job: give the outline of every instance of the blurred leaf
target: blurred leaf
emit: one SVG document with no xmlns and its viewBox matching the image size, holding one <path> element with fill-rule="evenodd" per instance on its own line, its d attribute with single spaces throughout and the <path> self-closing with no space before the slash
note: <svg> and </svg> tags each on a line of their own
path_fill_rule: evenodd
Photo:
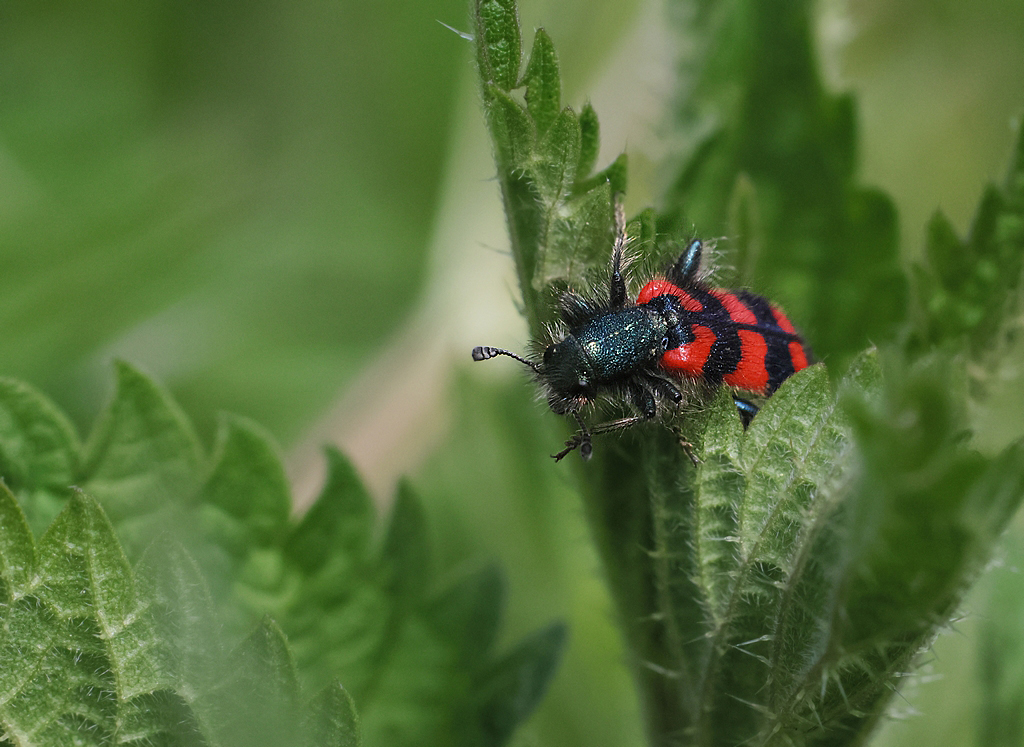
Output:
<svg viewBox="0 0 1024 747">
<path fill-rule="evenodd" d="M 336 550 L 340 549 L 356 557 L 364 556 L 373 530 L 374 512 L 372 501 L 350 462 L 342 453 L 333 448 L 327 448 L 326 455 L 329 463 L 328 482 L 324 487 L 318 500 L 304 515 L 287 540 L 286 553 L 308 576 L 320 570 Z"/>
<path fill-rule="evenodd" d="M 429 554 L 426 544 L 426 526 L 422 506 L 407 484 L 402 484 L 399 488 L 382 551 L 381 565 L 396 602 L 400 605 L 417 601 L 425 591 L 427 581 L 430 577 Z"/>
<path fill-rule="evenodd" d="M 429 0 L 411 5 L 304 2 L 240 5 L 230 0 L 191 2 L 173 12 L 160 0 L 142 0 L 83 15 L 73 4 L 25 5 L 5 16 L 0 41 L 0 128 L 5 146 L 0 218 L 0 325 L 5 331 L 0 371 L 27 380 L 56 399 L 80 429 L 94 418 L 111 356 L 129 358 L 163 379 L 204 437 L 212 437 L 220 408 L 242 413 L 270 427 L 283 443 L 292 443 L 409 313 L 418 299 L 456 104 L 470 46 L 434 25 L 439 18 L 461 26 L 467 11 L 463 0 Z M 372 225 L 380 244 L 368 252 L 366 232 L 354 227 Z M 373 286 L 384 276 L 392 293 L 380 294 Z"/>
<path fill-rule="evenodd" d="M 0 472 L 8 487 L 16 493 L 34 531 L 40 535 L 61 510 L 67 497 L 67 487 L 73 483 L 78 472 L 79 439 L 72 426 L 56 407 L 31 387 L 12 379 L 0 379 Z"/>
<path fill-rule="evenodd" d="M 286 745 L 294 742 L 298 725 L 295 721 L 298 692 L 297 674 L 283 632 L 273 621 L 266 619 L 258 625 L 228 658 L 227 677 L 207 697 L 210 702 L 204 706 L 222 714 L 222 722 L 219 726 L 217 737 L 220 744 L 244 746 L 255 744 Z"/>
<path fill-rule="evenodd" d="M 3 482 L 0 482 L 0 579 L 3 583 L 2 593 L 4 602 L 9 604 L 17 597 L 24 594 L 33 575 L 35 559 L 35 548 L 33 538 L 23 513 L 16 499 Z"/>
<path fill-rule="evenodd" d="M 977 717 L 977 744 L 1007 747 L 1021 744 L 1024 739 L 1024 640 L 1020 633 L 1024 626 L 1024 597 L 1019 570 L 1021 559 L 1021 543 L 1019 537 L 1010 537 L 1004 542 L 1005 566 L 993 572 L 984 616 L 976 643 L 978 650 L 977 674 L 981 685 L 980 711 Z"/>
<path fill-rule="evenodd" d="M 224 662 L 228 644 L 208 583 L 199 565 L 183 546 L 166 536 L 149 546 L 139 563 L 138 578 L 143 592 L 150 600 L 154 628 L 161 643 L 161 657 L 166 669 L 191 707 L 199 707 L 202 696 L 216 686 L 225 673 Z"/>
<path fill-rule="evenodd" d="M 458 579 L 450 588 L 458 597 L 448 612 L 438 611 L 437 624 L 466 627 L 463 655 L 478 658 L 499 600 L 506 596 L 503 638 L 516 640 L 556 616 L 565 620 L 572 634 L 570 643 L 538 711 L 513 739 L 512 744 L 536 742 L 597 747 L 614 747 L 644 743 L 632 681 L 622 663 L 626 661 L 604 580 L 595 570 L 598 561 L 592 545 L 585 540 L 587 529 L 578 495 L 562 469 L 549 463 L 553 445 L 560 442 L 561 424 L 537 407 L 530 387 L 519 377 L 505 378 L 460 376 L 452 388 L 456 406 L 448 437 L 417 481 L 432 515 L 439 568 Z M 499 559 L 508 584 L 491 584 L 489 571 L 466 573 L 466 558 Z"/>
<path fill-rule="evenodd" d="M 82 488 L 99 501 L 131 550 L 138 551 L 169 514 L 180 510 L 197 486 L 200 458 L 198 442 L 189 422 L 175 402 L 148 378 L 126 364 L 120 362 L 116 365 L 117 383 L 114 398 L 94 428 L 83 458 Z"/>
<path fill-rule="evenodd" d="M 322 690 L 313 700 L 310 705 L 310 714 L 305 724 L 306 743 L 314 747 L 358 747 L 361 743 L 358 717 L 352 699 L 339 683 L 333 683 Z"/>
<path fill-rule="evenodd" d="M 255 547 L 275 544 L 287 521 L 290 510 L 289 486 L 278 455 L 267 433 L 253 423 L 240 419 L 229 419 L 222 428 L 214 457 L 213 471 L 205 481 L 200 499 L 208 513 L 217 510 L 231 517 L 231 521 L 245 528 L 245 536 L 238 538 L 239 550 L 250 550 Z"/>
<path fill-rule="evenodd" d="M 522 643 L 484 674 L 480 683 L 477 697 L 480 702 L 480 741 L 474 743 L 488 746 L 505 744 L 515 728 L 535 707 L 546 690 L 564 646 L 567 632 L 564 626 L 556 624 L 537 633 Z"/>
<path fill-rule="evenodd" d="M 1003 188 L 990 187 L 985 191 L 967 239 L 961 240 L 942 213 L 935 214 L 929 224 L 924 259 L 914 269 L 916 307 L 910 344 L 914 350 L 939 345 L 966 346 L 974 358 L 980 358 L 994 349 L 1000 353 L 1001 337 L 1017 334 L 1021 309 L 1020 292 L 1024 265 L 1024 128 L 1021 128 Z"/>
<path fill-rule="evenodd" d="M 97 503 L 76 492 L 41 540 L 36 566 L 28 527 L 11 494 L 1 486 L 0 579 L 10 602 L 1 611 L 30 615 L 25 628 L 11 622 L 7 672 L 32 671 L 52 685 L 9 681 L 11 709 L 22 701 L 12 695 L 24 685 L 29 714 L 40 730 L 64 723 L 60 693 L 83 677 L 83 697 L 97 716 L 87 726 L 105 739 L 121 730 L 181 740 L 205 739 L 213 744 L 294 744 L 300 730 L 310 739 L 358 744 L 358 729 L 347 693 L 332 692 L 340 678 L 361 708 L 367 744 L 463 744 L 481 718 L 476 696 L 485 673 L 493 666 L 503 584 L 493 569 L 437 589 L 422 505 L 408 486 L 401 487 L 383 539 L 376 543 L 372 503 L 348 461 L 333 452 L 330 479 L 305 519 L 292 523 L 287 483 L 275 448 L 263 431 L 245 419 L 227 418 L 209 465 L 174 401 L 154 382 L 125 364 L 118 365 L 119 387 L 91 442 L 87 461 L 73 449 L 68 461 L 87 464 L 85 483 L 113 506 L 120 520 L 110 523 Z M 0 444 L 0 464 L 13 464 L 33 435 L 52 431 L 53 407 L 22 386 L 9 386 L 7 392 L 29 392 L 27 416 L 11 420 Z M 547 680 L 537 675 L 515 704 L 502 703 L 497 693 L 487 706 L 510 712 L 502 739 L 532 710 Z M 550 672 L 555 660 L 552 651 L 518 652 L 522 666 Z M 131 539 L 129 554 L 142 553 L 139 585 L 114 534 L 115 529 Z M 306 708 L 301 706 L 302 685 L 322 693 Z M 252 630 L 231 654 L 226 641 Z M 49 469 L 47 460 L 22 459 L 23 464 Z M 25 669 L 16 656 L 43 657 Z M 23 476 L 24 485 L 39 480 L 29 469 Z M 27 717 L 12 709 L 7 724 Z"/>
</svg>

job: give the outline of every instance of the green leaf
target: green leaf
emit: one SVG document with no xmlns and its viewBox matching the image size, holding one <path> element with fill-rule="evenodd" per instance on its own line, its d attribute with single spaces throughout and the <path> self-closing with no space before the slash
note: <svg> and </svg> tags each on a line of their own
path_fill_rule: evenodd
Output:
<svg viewBox="0 0 1024 747">
<path fill-rule="evenodd" d="M 162 683 L 162 674 L 156 662 L 152 631 L 147 617 L 143 615 L 130 567 L 107 518 L 96 502 L 82 494 L 77 494 L 39 542 L 39 575 L 47 580 L 45 588 L 39 588 L 37 592 L 59 617 L 66 619 L 81 617 L 95 620 L 98 638 L 110 663 L 118 697 L 126 699 L 155 690 Z"/>
<path fill-rule="evenodd" d="M 580 155 L 580 127 L 575 113 L 567 107 L 558 114 L 547 133 L 541 137 L 537 145 L 534 166 L 538 187 L 542 197 L 549 203 L 557 203 L 570 193 L 574 184 Z"/>
<path fill-rule="evenodd" d="M 600 149 L 600 133 L 599 122 L 596 113 L 589 101 L 584 104 L 579 116 L 579 124 L 581 133 L 579 161 L 575 179 L 580 182 L 588 177 L 596 164 Z"/>
<path fill-rule="evenodd" d="M 381 564 L 390 593 L 398 605 L 415 602 L 423 596 L 430 573 L 429 552 L 426 542 L 427 535 L 422 505 L 406 483 L 402 483 L 399 487 L 381 554 Z"/>
<path fill-rule="evenodd" d="M 25 517 L 16 499 L 4 484 L 0 481 L 0 580 L 3 584 L 2 597 L 8 604 L 23 595 L 33 576 L 35 561 L 35 550 L 33 538 Z"/>
<path fill-rule="evenodd" d="M 222 627 L 208 583 L 199 565 L 183 546 L 165 536 L 147 548 L 140 562 L 138 572 L 140 587 L 151 601 L 153 625 L 161 643 L 163 661 L 181 693 L 186 693 L 190 705 L 195 705 L 200 695 L 210 690 L 224 674 L 224 653 L 226 645 L 222 632 Z"/>
<path fill-rule="evenodd" d="M 216 736 L 219 744 L 244 746 L 262 744 L 284 747 L 295 742 L 297 728 L 298 680 L 283 632 L 272 620 L 266 619 L 230 654 L 228 676 L 204 698 L 203 709 L 220 715 Z"/>
<path fill-rule="evenodd" d="M 223 423 L 219 435 L 212 473 L 203 485 L 200 500 L 207 517 L 215 510 L 225 517 L 219 524 L 231 522 L 243 536 L 218 543 L 240 555 L 255 547 L 277 544 L 288 518 L 291 504 L 287 480 L 279 457 L 267 433 L 250 421 L 239 418 L 230 418 Z"/>
<path fill-rule="evenodd" d="M 696 483 L 695 555 L 701 571 L 701 586 L 709 607 L 710 651 L 702 663 L 696 647 L 689 666 L 697 670 L 703 701 L 694 715 L 698 729 L 714 734 L 719 744 L 746 739 L 761 730 L 765 712 L 756 708 L 735 709 L 736 700 L 767 706 L 777 689 L 786 689 L 785 671 L 772 671 L 770 664 L 780 659 L 778 650 L 807 634 L 804 629 L 790 632 L 774 615 L 787 612 L 791 590 L 802 570 L 799 553 L 810 521 L 823 506 L 816 488 L 832 476 L 843 448 L 843 424 L 823 366 L 811 366 L 788 379 L 743 432 L 730 397 L 720 396 L 710 417 Z M 678 536 L 668 547 L 681 554 L 686 536 L 668 526 L 661 532 L 667 537 Z M 680 610 L 673 610 L 670 620 L 686 620 L 690 613 L 688 600 Z M 672 631 L 676 640 L 693 639 L 694 630 Z"/>
<path fill-rule="evenodd" d="M 334 448 L 328 448 L 326 452 L 329 464 L 328 480 L 317 500 L 294 529 L 287 541 L 285 550 L 291 561 L 297 564 L 306 575 L 312 575 L 324 567 L 331 556 L 338 554 L 360 557 L 365 554 L 373 531 L 374 513 L 372 501 L 350 461 Z"/>
<path fill-rule="evenodd" d="M 485 113 L 492 133 L 497 163 L 502 171 L 511 171 L 519 169 L 527 162 L 533 149 L 536 136 L 536 126 L 519 103 L 504 91 L 492 84 L 486 84 L 484 90 Z"/>
<path fill-rule="evenodd" d="M 67 499 L 69 486 L 77 480 L 79 443 L 77 435 L 68 420 L 51 402 L 29 386 L 14 380 L 0 378 L 0 477 L 18 497 L 33 529 L 40 535 L 60 511 Z"/>
<path fill-rule="evenodd" d="M 583 123 L 569 107 L 559 110 L 561 95 L 560 75 L 554 46 L 545 32 L 539 30 L 521 84 L 527 86 L 525 107 L 508 93 L 518 83 L 494 66 L 491 58 L 512 59 L 508 51 L 515 46 L 515 66 L 518 71 L 519 29 L 515 3 L 476 0 L 474 18 L 485 116 L 490 133 L 505 207 L 524 306 L 532 332 L 536 335 L 553 320 L 552 295 L 568 281 L 574 282 L 586 276 L 599 247 L 605 254 L 609 251 L 613 210 L 611 195 L 625 189 L 625 159 L 619 159 L 601 173 L 587 179 L 598 154 L 598 122 L 592 107 L 583 107 Z M 606 204 L 598 211 L 604 215 L 596 224 L 593 200 L 606 196 Z M 600 233 L 600 245 L 594 245 L 589 239 Z M 514 66 L 510 63 L 499 68 L 507 71 Z"/>
<path fill-rule="evenodd" d="M 981 687 L 980 710 L 977 727 L 977 744 L 1010 747 L 1021 744 L 1024 739 L 1024 720 L 1020 717 L 1024 710 L 1024 641 L 1020 634 L 1024 621 L 1024 594 L 1021 587 L 1022 578 L 1017 569 L 1023 559 L 1020 537 L 1011 534 L 1003 544 L 1004 554 L 1004 567 L 992 572 L 990 588 L 976 642 L 978 649 L 978 675 Z"/>
<path fill-rule="evenodd" d="M 535 35 L 534 42 L 529 61 L 522 82 L 526 87 L 526 96 L 527 110 L 535 124 L 538 136 L 543 137 L 558 116 L 561 108 L 561 81 L 556 53 L 551 39 L 543 29 L 538 29 Z"/>
<path fill-rule="evenodd" d="M 98 744 L 139 741 L 166 744 L 359 744 L 359 728 L 348 692 L 366 706 L 364 725 L 372 743 L 460 745 L 477 733 L 479 684 L 492 669 L 504 588 L 499 574 L 492 567 L 436 589 L 423 507 L 408 486 L 402 484 L 381 543 L 375 545 L 373 503 L 347 460 L 331 451 L 331 479 L 306 518 L 292 525 L 287 485 L 277 452 L 266 434 L 245 419 L 226 419 L 211 464 L 204 465 L 190 428 L 171 399 L 148 379 L 122 364 L 117 394 L 90 444 L 86 484 L 99 490 L 124 520 L 115 526 L 93 498 L 76 492 L 41 540 L 35 561 L 31 534 L 14 496 L 0 483 L 0 579 L 4 596 L 0 620 L 9 637 L 0 642 L 0 723 L 7 734 L 22 735 L 24 742 Z M 555 657 L 538 649 L 535 662 L 525 651 L 517 654 L 525 680 L 520 691 L 505 687 L 516 703 L 502 703 L 496 694 L 485 706 L 502 711 L 503 742 L 534 707 Z M 133 553 L 146 541 L 136 579 L 114 530 L 131 539 Z M 232 653 L 227 638 L 259 616 L 264 620 Z M 304 709 L 300 682 L 321 693 Z M 28 417 L 21 429 L 32 432 L 34 416 L 48 423 L 45 412 Z M 284 631 L 295 641 L 293 654 Z"/>
<path fill-rule="evenodd" d="M 492 565 L 467 576 L 454 583 L 432 600 L 426 610 L 426 616 L 442 639 L 458 643 L 460 661 L 468 670 L 479 666 L 486 658 L 496 642 L 501 613 L 505 594 L 505 584 L 500 569 Z"/>
<path fill-rule="evenodd" d="M 998 355 L 1000 338 L 1013 332 L 1021 306 L 1019 296 L 1024 268 L 1024 146 L 1024 128 L 1017 141 L 1010 170 L 1001 189 L 990 186 L 985 192 L 977 211 L 968 237 L 962 241 L 948 220 L 940 213 L 935 214 L 928 226 L 924 261 L 915 267 L 915 325 L 910 339 L 911 351 L 919 354 L 925 347 L 936 345 L 966 346 L 974 358 L 979 358 L 995 349 Z"/>
<path fill-rule="evenodd" d="M 191 499 L 198 482 L 200 455 L 198 441 L 189 423 L 176 403 L 149 378 L 124 363 L 117 363 L 117 385 L 114 398 L 94 430 L 87 447 L 82 488 L 99 501 L 129 549 L 138 550 L 147 542 L 157 528 L 167 529 L 170 518 Z"/>
<path fill-rule="evenodd" d="M 310 703 L 308 709 L 309 713 L 304 724 L 305 741 L 311 747 L 358 747 L 361 743 L 359 721 L 352 698 L 339 683 L 332 683 L 321 691 Z"/>
<path fill-rule="evenodd" d="M 603 268 L 607 263 L 612 236 L 612 201 L 610 185 L 605 181 L 588 191 L 572 199 L 568 206 L 567 215 L 561 218 L 550 232 L 549 241 L 533 285 L 539 293 L 545 289 L 567 285 L 571 287 L 581 284 L 592 278 L 591 270 L 598 262 Z M 550 319 L 553 315 L 553 306 L 543 312 L 543 318 Z"/>
<path fill-rule="evenodd" d="M 5 635 L 0 645 L 0 719 L 5 733 L 23 743 L 96 745 L 137 740 L 165 744 L 195 744 L 196 719 L 183 699 L 173 692 L 148 611 L 148 599 L 137 590 L 134 578 L 111 527 L 98 504 L 82 494 L 75 494 L 39 543 L 37 569 L 31 585 L 0 609 L 0 619 Z"/>
<path fill-rule="evenodd" d="M 741 468 L 740 447 L 742 428 L 731 398 L 724 388 L 715 399 L 709 418 L 708 428 L 704 431 L 699 466 L 695 480 L 696 493 L 700 497 L 696 504 L 696 531 L 694 537 L 697 571 L 710 616 L 717 621 L 719 626 L 725 624 L 734 569 L 740 560 L 738 540 L 740 505 L 745 489 L 745 478 Z"/>
<path fill-rule="evenodd" d="M 482 79 L 507 92 L 515 88 L 518 82 L 521 59 L 521 40 L 519 20 L 515 0 L 482 0 L 475 5 L 475 34 L 478 64 Z"/>
<path fill-rule="evenodd" d="M 250 612 L 237 620 L 238 630 L 248 629 L 253 619 L 269 612 L 279 613 L 281 597 L 291 594 L 293 585 L 285 571 L 281 548 L 286 533 L 291 503 L 289 488 L 280 459 L 268 435 L 252 423 L 239 418 L 231 418 L 222 424 L 212 471 L 199 492 L 197 507 L 202 538 L 199 544 L 189 540 L 203 561 L 211 578 L 223 580 L 237 602 L 233 606 Z"/>
<path fill-rule="evenodd" d="M 971 550 L 971 539 L 962 520 L 971 487 L 986 470 L 981 455 L 962 449 L 958 415 L 948 397 L 950 382 L 939 359 L 926 368 L 886 377 L 895 380 L 907 378 L 900 388 L 887 387 L 886 398 L 870 405 L 859 403 L 850 409 L 867 466 L 852 507 L 853 576 L 847 589 L 849 624 L 845 636 L 850 645 L 865 645 L 881 636 L 903 629 L 930 626 L 931 619 L 921 613 L 950 614 L 955 589 L 949 583 Z"/>
<path fill-rule="evenodd" d="M 563 625 L 555 624 L 532 635 L 486 672 L 477 686 L 479 708 L 480 744 L 488 747 L 506 744 L 513 730 L 536 706 L 546 689 L 565 644 L 567 632 Z"/>
</svg>

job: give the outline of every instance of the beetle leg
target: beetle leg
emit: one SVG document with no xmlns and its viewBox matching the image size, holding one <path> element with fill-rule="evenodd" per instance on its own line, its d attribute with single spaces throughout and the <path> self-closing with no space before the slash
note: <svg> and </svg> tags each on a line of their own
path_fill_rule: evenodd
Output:
<svg viewBox="0 0 1024 747">
<path fill-rule="evenodd" d="M 753 418 L 759 410 L 757 406 L 746 400 L 734 395 L 733 399 L 738 411 L 744 430 L 748 427 Z"/>
<path fill-rule="evenodd" d="M 693 283 L 699 270 L 703 246 L 699 239 L 692 239 L 679 258 L 667 273 L 667 279 L 672 283 L 680 287 L 685 287 Z"/>
</svg>

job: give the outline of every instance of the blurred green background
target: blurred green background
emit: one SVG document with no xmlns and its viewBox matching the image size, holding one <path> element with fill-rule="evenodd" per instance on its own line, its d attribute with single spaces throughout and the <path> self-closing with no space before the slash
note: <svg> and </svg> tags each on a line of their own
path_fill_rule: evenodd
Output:
<svg viewBox="0 0 1024 747">
<path fill-rule="evenodd" d="M 520 744 L 640 745 L 635 702 L 569 473 L 546 458 L 559 432 L 518 373 L 499 366 L 468 370 L 468 349 L 476 343 L 523 347 L 498 197 L 474 87 L 470 45 L 442 25 L 468 28 L 465 0 L 239 2 L 235 0 L 113 0 L 103 3 L 4 3 L 0 17 L 0 374 L 25 379 L 53 397 L 86 434 L 111 385 L 109 360 L 121 356 L 162 378 L 210 442 L 219 410 L 254 417 L 275 435 L 287 456 L 299 503 L 311 496 L 322 469 L 316 445 L 333 440 L 351 452 L 385 509 L 395 479 L 407 471 L 428 500 L 439 563 L 446 570 L 499 558 L 509 577 L 508 641 L 558 616 L 572 622 L 571 648 L 545 705 L 517 738 Z M 919 252 L 925 220 L 937 206 L 965 231 L 984 182 L 1002 176 L 1024 97 L 1024 3 L 1014 0 L 962 3 L 951 0 L 822 0 L 818 25 L 823 69 L 832 86 L 859 94 L 863 183 L 888 190 L 899 206 L 905 259 Z M 674 58 L 688 41 L 667 26 L 661 1 L 522 1 L 524 28 L 547 27 L 559 51 L 568 100 L 577 107 L 589 96 L 602 119 L 602 167 L 624 148 L 630 152 L 630 211 L 656 200 L 667 177 L 660 162 L 677 152 L 662 107 L 678 88 Z M 968 617 L 961 636 L 945 636 L 901 704 L 924 714 L 886 727 L 884 744 L 966 744 L 974 727 L 974 649 L 981 625 Z M 986 584 L 1010 585 L 1017 543 Z"/>
</svg>

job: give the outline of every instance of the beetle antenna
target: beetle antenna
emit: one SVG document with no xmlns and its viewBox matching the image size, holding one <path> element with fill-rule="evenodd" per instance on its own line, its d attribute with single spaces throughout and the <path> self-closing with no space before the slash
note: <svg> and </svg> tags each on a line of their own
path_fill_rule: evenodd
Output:
<svg viewBox="0 0 1024 747">
<path fill-rule="evenodd" d="M 512 358 L 526 365 L 539 374 L 539 369 L 536 363 L 530 361 L 517 354 L 507 350 L 492 347 L 482 346 L 477 346 L 472 351 L 472 357 L 474 361 L 481 361 L 504 355 Z"/>
</svg>

